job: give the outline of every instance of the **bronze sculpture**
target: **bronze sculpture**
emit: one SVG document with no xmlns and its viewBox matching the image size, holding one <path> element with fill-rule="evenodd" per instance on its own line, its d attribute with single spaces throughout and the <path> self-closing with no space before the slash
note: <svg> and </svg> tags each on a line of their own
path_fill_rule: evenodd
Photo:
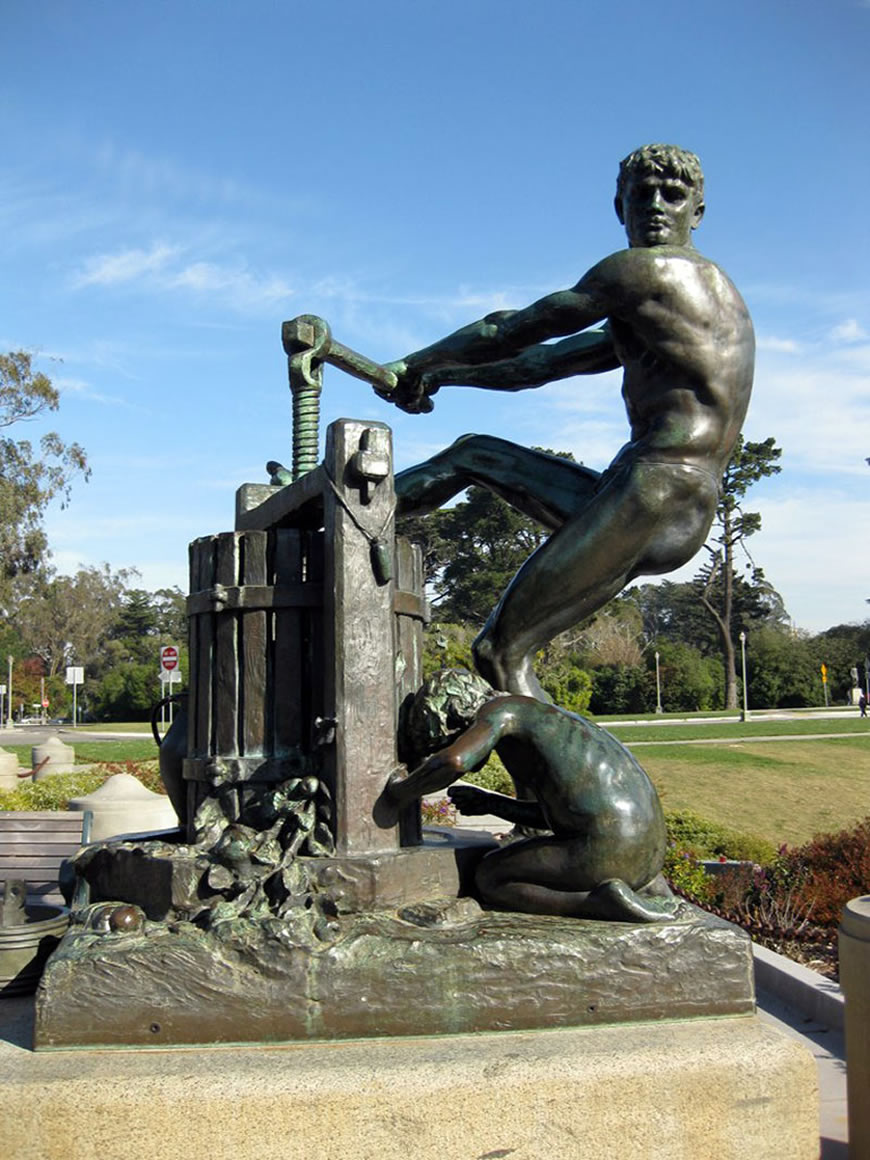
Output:
<svg viewBox="0 0 870 1160">
<path fill-rule="evenodd" d="M 434 509 L 471 484 L 484 485 L 555 533 L 524 563 L 473 645 L 478 670 L 495 688 L 547 700 L 531 666 L 536 650 L 601 607 L 637 576 L 666 573 L 689 561 L 705 541 L 715 513 L 720 479 L 740 431 L 750 397 L 754 359 L 754 332 L 743 300 L 722 269 L 693 249 L 690 239 L 704 212 L 702 171 L 697 156 L 672 146 L 650 144 L 622 161 L 614 204 L 630 245 L 595 264 L 571 289 L 552 293 L 520 311 L 498 311 L 389 366 L 399 381 L 394 389 L 375 388 L 378 394 L 412 413 L 432 410 L 431 396 L 447 383 L 510 391 L 535 387 L 557 379 L 624 367 L 623 390 L 631 436 L 604 473 L 488 436 L 467 435 L 427 461 L 396 475 L 398 512 L 418 515 Z"/>
<path fill-rule="evenodd" d="M 476 867 L 475 888 L 483 904 L 518 912 L 635 922 L 672 920 L 678 906 L 661 874 L 666 844 L 665 820 L 653 783 L 628 750 L 605 730 L 575 714 L 529 697 L 499 695 L 473 674 L 444 669 L 426 680 L 409 713 L 438 719 L 431 706 L 449 701 L 448 733 L 433 737 L 426 748 L 435 748 L 407 778 L 396 773 L 386 787 L 380 807 L 387 821 L 395 810 L 424 795 L 446 788 L 454 804 L 466 815 L 494 814 L 514 824 L 552 832 L 518 840 L 487 854 Z M 537 800 L 524 800 L 466 785 L 452 784 L 481 765 L 496 750 L 509 773 L 535 793 Z"/>
<path fill-rule="evenodd" d="M 519 312 L 500 312 L 389 368 L 335 343 L 324 320 L 304 315 L 282 327 L 295 417 L 293 471 L 270 459 L 269 485 L 244 484 L 237 494 L 235 530 L 200 537 L 191 546 L 189 709 L 161 754 L 161 771 L 186 823 L 182 831 L 97 843 L 75 859 L 76 913 L 39 990 L 35 1037 L 38 1046 L 271 1041 L 453 1033 L 744 1013 L 752 1009 L 751 954 L 745 937 L 673 900 L 660 877 L 665 832 L 656 791 L 632 757 L 601 729 L 544 702 L 530 665 L 537 644 L 600 605 L 634 575 L 674 568 L 700 547 L 715 509 L 719 477 L 741 426 L 751 384 L 753 334 L 743 303 L 723 273 L 688 244 L 703 211 L 700 170 L 691 154 L 655 145 L 624 162 L 616 207 L 628 230 L 629 248 L 602 261 L 574 287 Z M 397 725 L 422 680 L 423 578 L 420 556 L 395 531 L 395 510 L 429 510 L 469 483 L 484 483 L 556 533 L 520 570 L 477 643 L 478 665 L 491 684 L 465 715 L 447 716 L 429 748 L 441 751 L 403 781 L 397 762 L 419 763 L 397 747 Z M 388 427 L 342 419 L 329 427 L 324 461 L 316 464 L 318 396 L 325 361 L 373 383 L 380 394 L 410 411 L 425 411 L 439 386 L 453 382 L 510 390 L 623 365 L 632 438 L 604 475 L 494 438 L 471 436 L 394 480 Z M 537 790 L 538 801 L 498 799 L 464 787 L 453 791 L 460 808 L 548 826 L 552 833 L 501 848 L 490 835 L 420 831 L 416 797 L 477 764 L 496 747 L 516 780 Z"/>
</svg>

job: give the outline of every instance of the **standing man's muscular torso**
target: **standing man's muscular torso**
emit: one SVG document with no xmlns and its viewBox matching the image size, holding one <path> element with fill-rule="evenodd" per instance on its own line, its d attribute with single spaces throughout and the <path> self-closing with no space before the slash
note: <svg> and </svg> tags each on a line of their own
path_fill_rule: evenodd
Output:
<svg viewBox="0 0 870 1160">
<path fill-rule="evenodd" d="M 631 440 L 616 457 L 695 465 L 721 476 L 744 420 L 752 384 L 755 339 L 748 311 L 737 290 L 719 267 L 694 251 L 672 247 L 622 250 L 601 261 L 578 285 L 578 290 L 586 285 L 606 304 L 614 349 L 624 369 L 623 394 L 631 427 Z"/>
</svg>

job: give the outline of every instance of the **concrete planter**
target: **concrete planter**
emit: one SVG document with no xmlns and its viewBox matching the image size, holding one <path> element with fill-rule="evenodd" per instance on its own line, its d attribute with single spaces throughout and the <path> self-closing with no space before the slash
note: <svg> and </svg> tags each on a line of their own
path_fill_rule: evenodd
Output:
<svg viewBox="0 0 870 1160">
<path fill-rule="evenodd" d="M 17 756 L 5 750 L 0 749 L 0 789 L 9 790 L 17 789 L 18 784 L 18 773 L 19 769 Z"/>
<path fill-rule="evenodd" d="M 870 896 L 863 896 L 847 902 L 842 912 L 838 938 L 841 985 L 845 1000 L 845 1034 L 846 1046 L 850 1155 L 857 1158 L 870 1156 L 870 1106 L 867 1099 L 867 1092 L 870 1085 Z"/>
<path fill-rule="evenodd" d="M 68 808 L 72 810 L 90 810 L 94 814 L 90 841 L 98 841 L 127 834 L 166 830 L 177 827 L 179 821 L 168 797 L 149 790 L 131 774 L 117 774 L 110 777 L 92 794 L 70 800 Z"/>
<path fill-rule="evenodd" d="M 39 770 L 34 776 L 35 781 L 54 774 L 72 772 L 75 767 L 75 755 L 73 747 L 65 744 L 57 737 L 52 737 L 40 745 L 32 748 L 32 767 Z"/>
<path fill-rule="evenodd" d="M 69 924 L 69 911 L 65 906 L 35 905 L 26 908 L 27 919 L 26 923 L 0 927 L 0 997 L 32 993 L 36 990 L 46 961 L 59 942 Z"/>
</svg>

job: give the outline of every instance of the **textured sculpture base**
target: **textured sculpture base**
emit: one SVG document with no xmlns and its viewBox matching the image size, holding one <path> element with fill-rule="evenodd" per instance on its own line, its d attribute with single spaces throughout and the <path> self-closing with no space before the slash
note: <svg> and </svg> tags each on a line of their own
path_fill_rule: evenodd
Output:
<svg viewBox="0 0 870 1160">
<path fill-rule="evenodd" d="M 684 921 L 642 926 L 481 911 L 470 898 L 416 904 L 397 911 L 342 915 L 325 934 L 322 925 L 307 931 L 302 921 L 291 938 L 286 925 L 269 920 L 231 923 L 208 934 L 189 922 L 149 923 L 132 933 L 102 933 L 74 926 L 51 958 L 37 996 L 35 1047 L 297 1041 L 567 1027 L 746 1013 L 754 1009 L 750 940 L 734 927 L 692 909 Z"/>
<path fill-rule="evenodd" d="M 784 1160 L 809 1160 L 818 1156 L 819 1132 L 815 1065 L 806 1049 L 750 1016 L 577 1030 L 317 1044 L 271 1049 L 31 1053 L 0 1043 L 0 1121 L 4 1123 L 3 1153 L 19 1160 L 118 1160 L 122 1158 L 256 1160 L 275 1155 L 287 1160 L 463 1160 L 485 1156 L 529 1160 Z"/>
</svg>

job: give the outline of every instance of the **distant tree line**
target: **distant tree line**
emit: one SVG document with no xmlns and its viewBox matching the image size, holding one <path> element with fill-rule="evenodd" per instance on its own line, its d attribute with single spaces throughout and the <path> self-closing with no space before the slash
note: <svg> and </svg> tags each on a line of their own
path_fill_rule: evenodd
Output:
<svg viewBox="0 0 870 1160">
<path fill-rule="evenodd" d="M 747 694 L 750 707 L 798 707 L 824 704 L 821 664 L 827 665 L 829 698 L 843 704 L 852 688 L 851 668 L 859 664 L 863 683 L 863 662 L 870 652 L 870 623 L 838 625 L 816 635 L 794 631 L 781 597 L 749 555 L 745 541 L 761 528 L 760 514 L 744 510 L 743 499 L 754 482 L 779 472 L 780 450 L 772 437 L 758 443 L 740 440 L 723 478 L 721 498 L 705 557 L 692 581 L 647 583 L 627 590 L 590 619 L 551 643 L 537 658 L 537 671 L 544 687 L 559 705 L 592 714 L 654 712 L 657 703 L 656 656 L 658 652 L 661 702 L 664 712 L 736 708 L 741 702 L 740 633 L 746 633 Z M 470 645 L 504 588 L 524 560 L 545 539 L 546 531 L 483 488 L 472 487 L 457 505 L 424 518 L 401 520 L 399 530 L 421 546 L 434 619 L 427 636 L 426 663 L 429 668 L 458 664 L 471 666 Z"/>
</svg>

